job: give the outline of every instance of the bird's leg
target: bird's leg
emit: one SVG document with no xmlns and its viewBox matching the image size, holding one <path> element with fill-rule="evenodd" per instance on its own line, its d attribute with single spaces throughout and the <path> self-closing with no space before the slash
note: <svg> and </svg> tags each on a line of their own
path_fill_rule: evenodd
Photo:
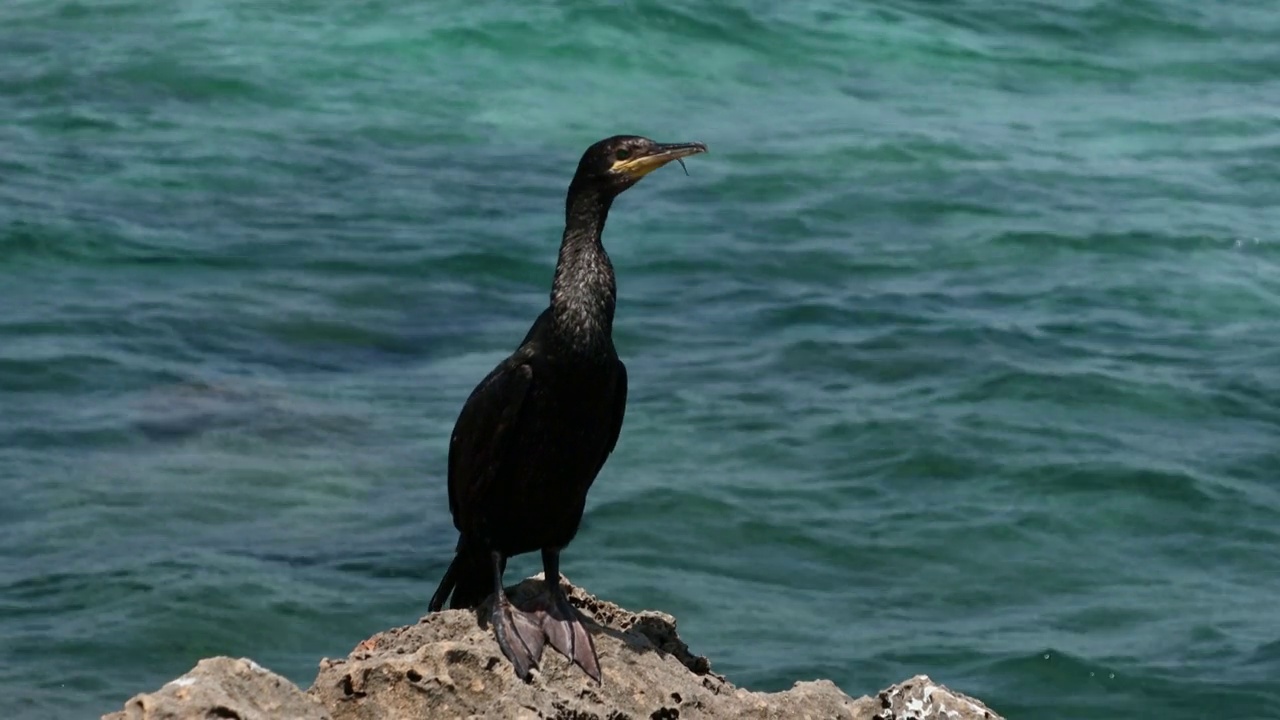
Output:
<svg viewBox="0 0 1280 720">
<path fill-rule="evenodd" d="M 554 648 L 577 665 L 597 683 L 601 683 L 601 671 L 593 639 L 584 626 L 578 612 L 569 602 L 560 584 L 559 561 L 559 548 L 543 549 L 542 554 L 547 595 L 533 599 L 524 606 L 526 610 L 541 616 L 541 624 L 547 639 Z"/>
<path fill-rule="evenodd" d="M 491 619 L 497 641 L 504 655 L 512 662 L 517 676 L 526 682 L 530 677 L 531 669 L 537 665 L 543 652 L 545 637 L 539 618 L 513 607 L 505 593 L 502 582 L 503 559 L 501 553 L 494 551 L 491 555 L 493 563 L 495 598 Z"/>
</svg>

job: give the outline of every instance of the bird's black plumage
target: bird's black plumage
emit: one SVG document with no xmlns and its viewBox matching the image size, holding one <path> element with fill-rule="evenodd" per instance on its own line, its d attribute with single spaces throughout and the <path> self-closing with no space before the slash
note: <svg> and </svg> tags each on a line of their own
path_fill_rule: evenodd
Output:
<svg viewBox="0 0 1280 720">
<path fill-rule="evenodd" d="M 616 445 L 624 419 L 627 395 L 627 372 L 614 347 L 612 333 L 616 299 L 615 273 L 600 239 L 614 198 L 658 166 L 707 149 L 699 143 L 660 144 L 638 136 L 615 136 L 593 144 L 582 156 L 566 197 L 566 221 L 548 307 L 541 313 L 517 349 L 480 382 L 466 401 L 455 425 L 449 446 L 448 481 L 450 509 L 460 535 L 455 557 L 430 603 L 431 611 L 440 610 L 451 595 L 450 608 L 472 608 L 498 592 L 492 621 L 500 644 L 522 678 L 539 659 L 545 639 L 597 680 L 601 678 L 593 644 L 559 586 L 559 552 L 575 538 L 589 489 Z M 531 607 L 513 608 L 502 593 L 501 577 L 508 557 L 537 550 L 542 552 L 549 596 Z"/>
</svg>

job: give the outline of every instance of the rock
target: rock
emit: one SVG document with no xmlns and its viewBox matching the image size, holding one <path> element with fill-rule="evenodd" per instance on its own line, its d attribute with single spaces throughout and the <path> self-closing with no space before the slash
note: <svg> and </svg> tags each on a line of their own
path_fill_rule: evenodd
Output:
<svg viewBox="0 0 1280 720">
<path fill-rule="evenodd" d="M 136 695 L 126 703 L 122 711 L 103 716 L 103 720 L 251 720 L 285 718 L 292 720 L 333 720 L 326 709 L 288 680 L 260 666 L 252 660 L 216 657 L 201 660 L 191 671 L 165 685 L 154 693 Z"/>
<path fill-rule="evenodd" d="M 894 685 L 878 693 L 878 710 L 872 717 L 876 720 L 928 720 L 935 718 L 950 720 L 1001 720 L 999 715 L 979 701 L 935 683 L 927 675 L 918 675 L 910 679 Z"/>
<path fill-rule="evenodd" d="M 305 695 L 293 685 L 248 661 L 223 658 L 201 661 L 197 668 L 153 694 L 134 697 L 121 713 L 105 716 L 104 720 L 219 718 L 264 719 L 389 720 L 402 718 L 524 720 L 698 720 L 703 718 L 889 720 L 1002 720 L 979 701 L 944 688 L 921 674 L 870 697 L 851 698 L 829 680 L 798 682 L 785 692 L 761 693 L 738 688 L 713 671 L 707 658 L 693 654 L 677 634 L 675 618 L 659 612 L 632 612 L 566 585 L 572 603 L 586 614 L 599 653 L 604 683 L 598 686 L 549 646 L 531 682 L 518 681 L 498 647 L 487 622 L 488 608 L 430 614 L 415 624 L 383 631 L 359 643 L 346 659 L 322 659 L 318 676 Z M 516 601 L 538 592 L 543 583 L 539 575 L 508 590 Z"/>
</svg>

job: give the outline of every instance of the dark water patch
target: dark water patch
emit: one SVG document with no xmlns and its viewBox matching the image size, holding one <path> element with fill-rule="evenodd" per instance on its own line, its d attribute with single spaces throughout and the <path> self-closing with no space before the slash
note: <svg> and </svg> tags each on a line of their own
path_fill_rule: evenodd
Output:
<svg viewBox="0 0 1280 720">
<path fill-rule="evenodd" d="M 1119 496 L 1132 495 L 1143 499 L 1167 503 L 1185 508 L 1209 506 L 1214 499 L 1205 489 L 1201 480 L 1190 473 L 1164 470 L 1148 467 L 1118 466 L 1093 460 L 1080 462 L 1069 466 L 1046 465 L 1039 469 L 1037 483 L 1039 487 L 1066 493 L 1103 494 L 1119 506 Z"/>
<path fill-rule="evenodd" d="M 416 353 L 417 348 L 405 338 L 384 331 L 349 323 L 340 323 L 320 318 L 283 319 L 269 323 L 263 328 L 264 332 L 285 343 L 299 347 L 308 347 L 318 352 L 332 351 L 347 348 L 357 349 L 358 354 L 410 355 Z"/>
<path fill-rule="evenodd" d="M 1234 681 L 1187 682 L 1186 678 L 1168 674 L 1160 669 L 1143 667 L 1121 659 L 1100 663 L 1050 649 L 1041 653 L 1004 661 L 992 668 L 1020 677 L 1019 686 L 1002 685 L 990 699 L 993 704 L 1003 697 L 1002 710 L 1012 717 L 1030 713 L 1039 717 L 1060 718 L 1079 717 L 1083 714 L 1104 718 L 1119 703 L 1161 717 L 1191 720 L 1202 716 L 1199 707 L 1215 707 L 1219 711 L 1250 717 L 1264 717 L 1277 698 L 1277 691 L 1264 682 Z M 1026 699 L 1028 694 L 1060 693 L 1069 698 L 1052 709 Z M 1189 706 L 1179 698 L 1195 704 Z"/>
<path fill-rule="evenodd" d="M 923 328 L 916 330 L 903 330 L 856 342 L 823 342 L 816 340 L 803 340 L 787 344 L 774 355 L 770 372 L 783 373 L 795 380 L 808 379 L 813 382 L 828 382 L 836 378 L 844 378 L 846 382 L 861 384 L 906 383 L 924 381 L 958 371 L 976 360 L 966 353 L 965 339 L 972 336 L 967 332 Z"/>
<path fill-rule="evenodd" d="M 86 452 L 98 448 L 127 446 L 136 439 L 128 430 L 112 423 L 95 427 L 64 428 L 28 427 L 19 426 L 11 429 L 0 428 L 0 441 L 5 445 L 40 451 Z"/>
<path fill-rule="evenodd" d="M 1119 409 L 1181 415 L 1188 418 L 1204 408 L 1202 397 L 1176 387 L 1151 383 L 1106 372 L 1081 372 L 1061 374 L 1009 369 L 969 385 L 968 389 L 956 396 L 957 401 L 980 402 L 995 398 L 1005 398 L 1051 404 L 1065 408 L 1078 407 L 1098 408 L 1111 406 Z"/>
<path fill-rule="evenodd" d="M 67 224 L 40 224 L 23 221 L 12 221 L 0 233 L 0 263 L 16 264 L 24 260 L 42 260 L 60 262 L 95 262 L 108 261 L 127 255 L 144 253 L 150 250 L 145 244 L 119 235 L 113 235 Z"/>
<path fill-rule="evenodd" d="M 335 406 L 278 388 L 228 378 L 210 383 L 198 381 L 155 385 L 129 399 L 121 414 L 131 427 L 153 442 L 174 442 L 186 440 L 208 433 L 226 431 L 245 434 L 284 445 L 308 445 L 328 438 L 336 439 L 367 431 L 367 423 L 361 418 L 341 412 Z"/>
<path fill-rule="evenodd" d="M 1008 677 L 1018 677 L 1018 687 L 1006 686 L 993 688 L 994 694 L 988 702 L 1002 701 L 1001 711 L 1011 717 L 1032 713 L 1040 717 L 1079 717 L 1081 713 L 1091 716 L 1104 717 L 1112 708 L 1117 699 L 1132 693 L 1137 679 L 1132 675 L 1117 671 L 1117 664 L 1095 662 L 1050 648 L 995 662 L 989 670 Z M 1027 700 L 1027 692 L 1039 694 L 1047 692 L 1062 693 L 1071 699 L 1052 708 Z M 1144 712 L 1154 709 L 1150 703 L 1155 698 L 1147 697 L 1132 707 L 1142 707 Z"/>
<path fill-rule="evenodd" d="M 1160 234 L 1137 232 L 1117 234 L 1100 234 L 1076 235 L 1051 232 L 1014 232 L 999 234 L 986 241 L 995 247 L 1006 246 L 1033 251 L 1039 254 L 1060 254 L 1097 253 L 1120 258 L 1164 257 L 1170 251 L 1190 252 L 1210 248 L 1222 248 L 1222 239 L 1208 236 L 1172 236 Z"/>
<path fill-rule="evenodd" d="M 29 358 L 0 358 L 0 390 L 9 393 L 71 392 L 98 387 L 98 377 L 105 372 L 116 376 L 124 368 L 120 362 L 103 357 L 66 355 L 59 357 Z"/>
<path fill-rule="evenodd" d="M 274 552 L 244 551 L 237 553 L 265 563 L 273 564 L 314 575 L 319 578 L 333 572 L 374 580 L 402 580 L 411 582 L 409 587 L 416 588 L 439 579 L 447 567 L 448 560 L 444 551 L 450 548 L 441 545 L 439 556 L 424 564 L 422 553 L 408 548 L 397 550 L 386 548 L 363 550 L 341 550 L 333 549 L 323 553 L 307 552 L 292 554 Z"/>
<path fill-rule="evenodd" d="M 145 92 L 150 97 L 162 98 L 167 102 L 180 102 L 200 104 L 212 104 L 216 101 L 220 106 L 238 100 L 248 100 L 256 103 L 273 102 L 286 104 L 290 101 L 288 88 L 264 88 L 249 79 L 244 69 L 229 68 L 220 74 L 207 65 L 182 67 L 171 62 L 141 61 L 116 69 L 107 81 L 123 83 Z"/>
<path fill-rule="evenodd" d="M 521 259 L 510 253 L 485 252 L 483 253 L 457 253 L 439 261 L 433 266 L 436 271 L 448 274 L 497 278 L 510 283 L 518 283 L 520 287 L 541 287 L 547 284 L 549 277 L 549 267 L 547 263 Z"/>
<path fill-rule="evenodd" d="M 0 586 L 0 595 L 9 607 L 5 613 L 13 617 L 40 618 L 50 612 L 79 612 L 120 603 L 141 593 L 148 593 L 155 589 L 155 584 L 129 570 L 118 569 L 86 573 L 57 573 L 23 578 Z M 65 604 L 50 606 L 50 601 Z"/>
</svg>

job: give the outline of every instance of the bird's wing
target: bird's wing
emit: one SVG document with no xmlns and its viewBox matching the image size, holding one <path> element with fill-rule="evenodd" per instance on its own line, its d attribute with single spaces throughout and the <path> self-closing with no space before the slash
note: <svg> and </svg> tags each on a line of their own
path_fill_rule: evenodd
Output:
<svg viewBox="0 0 1280 720">
<path fill-rule="evenodd" d="M 609 440 L 606 451 L 602 455 L 597 472 L 602 468 L 605 462 L 615 448 L 623 424 L 626 407 L 628 387 L 628 379 L 625 365 L 620 359 L 617 363 L 618 371 L 613 398 L 614 408 L 612 425 Z"/>
<path fill-rule="evenodd" d="M 463 532 L 464 519 L 459 513 L 475 507 L 471 498 L 483 493 L 502 464 L 510 443 L 512 426 L 516 423 L 533 378 L 533 371 L 524 353 L 518 351 L 494 369 L 473 391 L 456 421 L 450 442 L 448 464 L 449 503 L 455 526 Z"/>
</svg>

